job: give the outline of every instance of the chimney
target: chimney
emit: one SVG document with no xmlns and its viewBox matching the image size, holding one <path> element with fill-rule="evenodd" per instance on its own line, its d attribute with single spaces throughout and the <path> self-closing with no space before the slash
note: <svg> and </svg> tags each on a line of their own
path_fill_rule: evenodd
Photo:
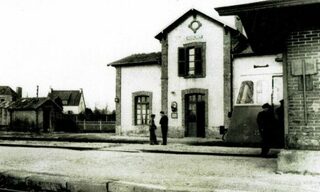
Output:
<svg viewBox="0 0 320 192">
<path fill-rule="evenodd" d="M 17 98 L 19 99 L 22 98 L 22 88 L 20 87 L 16 87 Z"/>
<path fill-rule="evenodd" d="M 235 18 L 235 26 L 237 30 L 241 33 L 243 33 L 243 26 L 241 20 L 237 15 Z"/>
</svg>

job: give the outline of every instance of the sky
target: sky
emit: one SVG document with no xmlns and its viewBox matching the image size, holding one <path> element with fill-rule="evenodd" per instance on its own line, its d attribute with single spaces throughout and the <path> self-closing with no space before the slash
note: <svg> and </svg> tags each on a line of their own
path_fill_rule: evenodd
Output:
<svg viewBox="0 0 320 192">
<path fill-rule="evenodd" d="M 254 2 L 259 0 L 0 0 L 0 6 L 0 85 L 7 85 L 15 90 L 18 86 L 23 88 L 23 97 L 35 97 L 37 92 L 37 84 L 39 88 L 39 97 L 46 97 L 51 88 L 58 90 L 76 90 L 83 89 L 86 105 L 91 108 L 103 108 L 107 106 L 110 111 L 115 108 L 114 100 L 115 94 L 115 69 L 106 65 L 131 54 L 156 52 L 161 50 L 160 42 L 153 37 L 190 9 L 195 8 L 204 13 L 228 24 L 233 26 L 233 17 L 219 17 L 213 8 L 221 6 Z"/>
</svg>

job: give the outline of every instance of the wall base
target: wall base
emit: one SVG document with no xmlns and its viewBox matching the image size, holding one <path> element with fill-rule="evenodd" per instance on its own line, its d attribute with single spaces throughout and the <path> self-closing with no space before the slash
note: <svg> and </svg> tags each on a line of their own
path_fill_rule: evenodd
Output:
<svg viewBox="0 0 320 192">
<path fill-rule="evenodd" d="M 318 162 L 320 159 L 320 151 L 300 150 L 292 150 L 284 149 L 282 150 L 281 150 L 278 156 L 277 164 L 277 168 L 279 172 L 289 173 L 310 174 L 320 174 L 320 165 Z"/>
</svg>

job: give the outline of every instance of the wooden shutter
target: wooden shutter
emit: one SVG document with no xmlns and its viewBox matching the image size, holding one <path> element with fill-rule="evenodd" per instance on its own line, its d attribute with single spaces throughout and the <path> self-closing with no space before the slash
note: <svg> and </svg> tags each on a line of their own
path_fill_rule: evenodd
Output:
<svg viewBox="0 0 320 192">
<path fill-rule="evenodd" d="M 184 48 L 179 48 L 178 51 L 178 76 L 185 76 L 186 72 L 186 49 Z"/>
<path fill-rule="evenodd" d="M 203 74 L 202 59 L 202 48 L 200 47 L 196 47 L 195 50 L 195 75 L 201 75 Z"/>
</svg>

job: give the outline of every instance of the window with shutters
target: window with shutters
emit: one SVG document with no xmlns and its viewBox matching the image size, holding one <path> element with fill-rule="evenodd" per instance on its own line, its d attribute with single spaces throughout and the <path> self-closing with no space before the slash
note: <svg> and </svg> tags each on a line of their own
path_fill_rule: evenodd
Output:
<svg viewBox="0 0 320 192">
<path fill-rule="evenodd" d="M 192 43 L 184 45 L 184 47 L 179 47 L 178 50 L 178 75 L 181 77 L 192 78 L 205 77 L 205 43 Z"/>
</svg>

